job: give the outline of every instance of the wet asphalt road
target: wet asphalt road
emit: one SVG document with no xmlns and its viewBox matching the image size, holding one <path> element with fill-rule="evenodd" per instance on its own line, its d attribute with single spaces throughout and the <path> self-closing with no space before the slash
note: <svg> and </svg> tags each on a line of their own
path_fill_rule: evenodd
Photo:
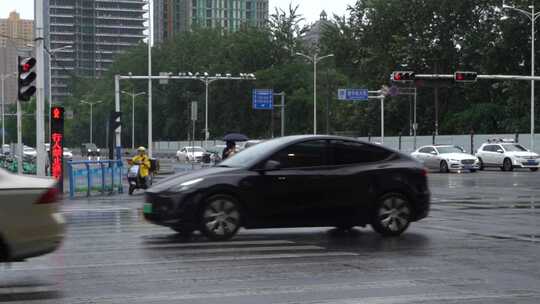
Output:
<svg viewBox="0 0 540 304">
<path fill-rule="evenodd" d="M 170 230 L 143 222 L 140 211 L 143 196 L 82 199 L 65 202 L 64 210 L 69 223 L 68 235 L 62 248 L 53 254 L 8 266 L 1 266 L 0 287 L 0 302 L 17 303 L 307 303 L 540 303 L 540 173 L 487 171 L 473 174 L 430 174 L 433 203 L 430 217 L 412 225 L 407 233 L 398 238 L 381 238 L 369 228 L 360 228 L 346 234 L 329 228 L 311 229 L 283 229 L 242 231 L 232 242 L 211 243 L 197 235 L 190 242 L 180 238 Z"/>
</svg>

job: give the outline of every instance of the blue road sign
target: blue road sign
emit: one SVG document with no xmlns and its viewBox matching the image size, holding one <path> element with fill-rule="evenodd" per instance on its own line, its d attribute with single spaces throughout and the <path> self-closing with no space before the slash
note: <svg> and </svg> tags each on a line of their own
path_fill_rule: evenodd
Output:
<svg viewBox="0 0 540 304">
<path fill-rule="evenodd" d="M 369 96 L 368 91 L 367 89 L 339 89 L 338 92 L 338 99 L 341 100 L 362 101 L 367 101 Z"/>
<path fill-rule="evenodd" d="M 272 110 L 273 108 L 273 103 L 274 95 L 273 90 L 269 89 L 254 89 L 253 92 L 253 99 L 252 101 L 253 105 L 253 109 L 258 110 Z"/>
</svg>

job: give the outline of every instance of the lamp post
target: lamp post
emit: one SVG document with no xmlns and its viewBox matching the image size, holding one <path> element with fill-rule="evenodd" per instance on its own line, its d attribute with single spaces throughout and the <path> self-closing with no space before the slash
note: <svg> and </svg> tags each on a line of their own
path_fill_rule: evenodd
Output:
<svg viewBox="0 0 540 304">
<path fill-rule="evenodd" d="M 2 100 L 1 109 L 2 123 L 1 128 L 2 126 L 2 146 L 0 149 L 1 152 L 3 152 L 3 148 L 5 143 L 5 108 L 4 110 L 5 104 L 5 80 L 10 77 L 15 75 L 17 73 L 12 73 L 8 74 L 4 74 L 0 75 L 2 92 Z"/>
<path fill-rule="evenodd" d="M 317 64 L 322 60 L 330 57 L 334 57 L 334 54 L 330 54 L 320 57 L 316 54 L 315 54 L 311 57 L 302 53 L 298 52 L 296 54 L 297 56 L 301 56 L 312 62 L 314 67 L 314 129 L 313 127 L 315 136 L 317 133 Z"/>
<path fill-rule="evenodd" d="M 534 4 L 528 7 L 532 10 L 529 12 L 525 11 L 525 10 L 506 5 L 503 2 L 503 9 L 513 10 L 522 14 L 529 18 L 531 22 L 531 76 L 535 77 L 535 23 L 539 16 L 540 16 L 540 12 L 535 12 Z M 534 151 L 535 120 L 535 95 L 534 97 L 535 89 L 535 81 L 531 79 L 531 101 L 530 134 L 530 149 Z M 503 20 L 508 19 L 508 16 L 506 14 L 500 19 Z"/>
<path fill-rule="evenodd" d="M 54 57 L 55 53 L 69 49 L 73 48 L 72 47 L 71 45 L 67 45 L 62 47 L 50 50 L 45 49 L 47 53 L 49 61 L 48 70 L 48 77 L 49 81 L 48 86 L 48 114 L 48 127 L 49 135 L 50 137 L 51 125 L 51 114 L 50 116 L 52 105 L 52 58 Z"/>
<path fill-rule="evenodd" d="M 93 143 L 93 106 L 99 104 L 103 102 L 104 101 L 88 102 L 84 100 L 80 100 L 81 103 L 90 105 L 90 142 L 88 143 Z"/>
<path fill-rule="evenodd" d="M 135 143 L 134 139 L 135 135 L 134 136 L 135 118 L 135 113 L 134 108 L 135 98 L 138 96 L 144 95 L 147 93 L 145 92 L 141 92 L 137 93 L 124 91 L 120 91 L 124 94 L 131 96 L 132 100 L 132 150 L 136 149 L 135 148 Z"/>
</svg>

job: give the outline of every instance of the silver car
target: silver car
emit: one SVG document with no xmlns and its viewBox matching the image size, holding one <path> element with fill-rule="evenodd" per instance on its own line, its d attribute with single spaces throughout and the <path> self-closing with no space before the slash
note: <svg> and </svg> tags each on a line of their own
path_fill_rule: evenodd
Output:
<svg viewBox="0 0 540 304">
<path fill-rule="evenodd" d="M 431 145 L 429 146 L 424 146 L 411 153 L 413 157 L 423 163 L 426 168 L 431 169 L 435 169 L 445 173 L 452 171 L 457 172 L 468 170 L 468 171 L 473 172 L 480 169 L 480 164 L 478 158 L 475 156 L 468 154 L 460 147 L 452 145 Z"/>
</svg>

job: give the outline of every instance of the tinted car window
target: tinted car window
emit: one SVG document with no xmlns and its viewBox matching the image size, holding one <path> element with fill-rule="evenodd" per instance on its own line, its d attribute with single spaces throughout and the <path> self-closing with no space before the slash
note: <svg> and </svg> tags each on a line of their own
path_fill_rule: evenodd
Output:
<svg viewBox="0 0 540 304">
<path fill-rule="evenodd" d="M 270 159 L 281 162 L 281 168 L 285 169 L 289 168 L 310 167 L 321 166 L 326 165 L 327 151 L 327 144 L 325 140 L 317 140 L 313 141 L 309 141 L 296 144 L 290 146 L 273 155 Z"/>
<path fill-rule="evenodd" d="M 424 153 L 431 154 L 429 153 L 436 151 L 431 147 L 426 147 L 419 150 L 420 153 Z"/>
<path fill-rule="evenodd" d="M 373 145 L 349 141 L 332 141 L 331 145 L 333 153 L 333 164 L 337 165 L 365 163 L 381 161 L 389 158 L 394 152 Z"/>
<path fill-rule="evenodd" d="M 493 152 L 497 149 L 494 149 L 494 147 L 496 146 L 492 145 L 486 145 L 483 149 L 484 151 Z"/>
</svg>

